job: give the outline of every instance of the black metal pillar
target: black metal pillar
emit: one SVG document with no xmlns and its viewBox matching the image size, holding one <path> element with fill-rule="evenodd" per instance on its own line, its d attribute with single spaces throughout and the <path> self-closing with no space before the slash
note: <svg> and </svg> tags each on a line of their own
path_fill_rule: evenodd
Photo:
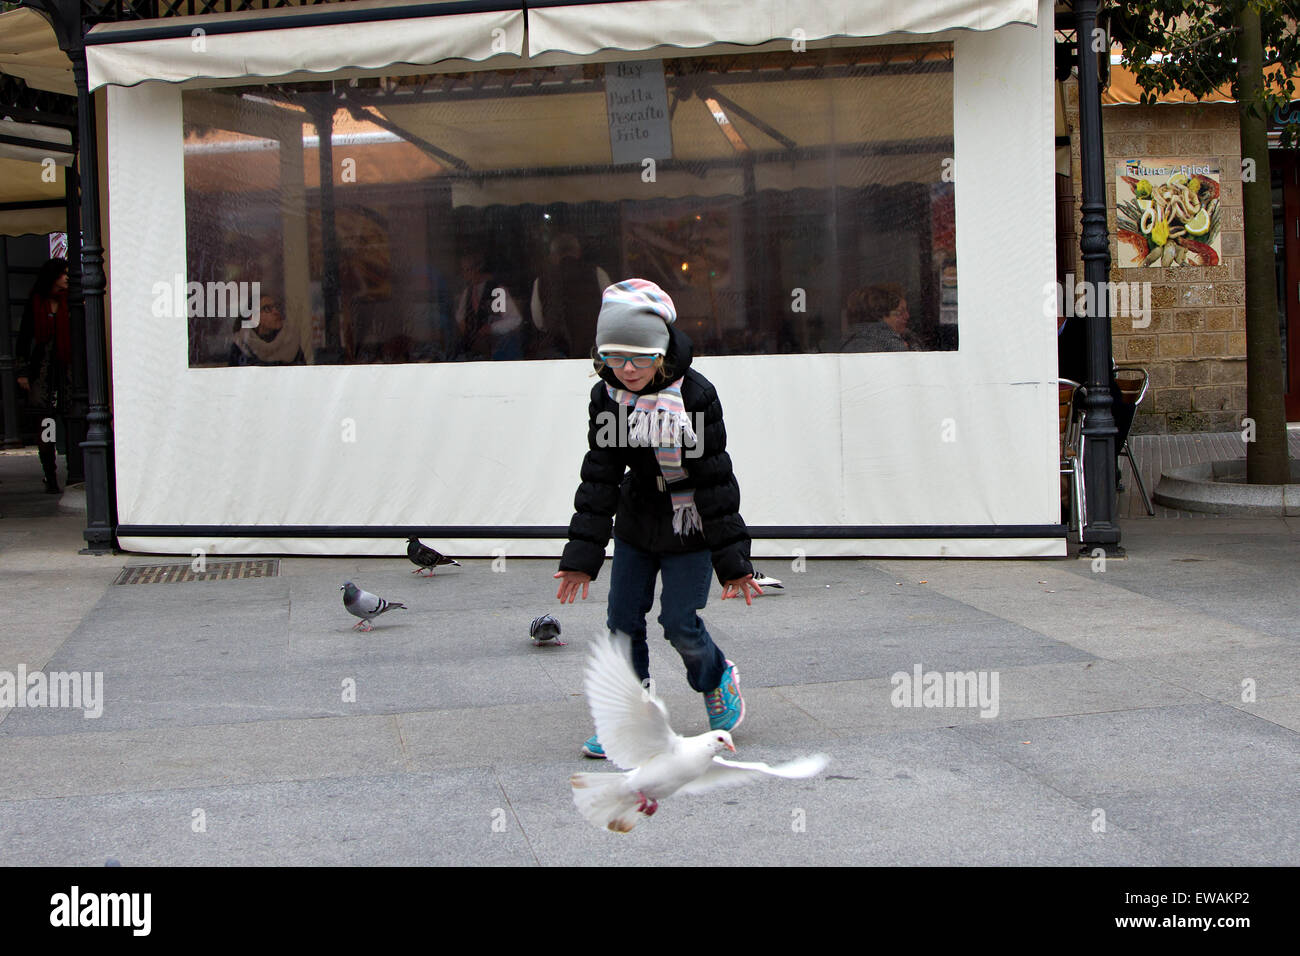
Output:
<svg viewBox="0 0 1300 956">
<path fill-rule="evenodd" d="M 1110 261 L 1107 230 L 1105 180 L 1098 58 L 1092 41 L 1097 24 L 1098 0 L 1076 0 L 1074 7 L 1078 55 L 1082 204 L 1081 250 L 1084 263 L 1084 279 L 1094 291 L 1092 308 L 1086 318 L 1088 361 L 1087 394 L 1084 402 L 1083 455 L 1087 502 L 1087 522 L 1080 530 L 1083 555 L 1099 547 L 1112 554 L 1122 553 L 1116 515 L 1117 432 L 1112 411 L 1112 397 L 1110 389 L 1111 341 L 1107 294 L 1099 294 L 1108 278 Z"/>
<path fill-rule="evenodd" d="M 64 28 L 69 28 L 67 52 L 72 63 L 77 95 L 81 229 L 83 239 L 81 251 L 81 271 L 88 395 L 87 432 L 83 442 L 87 512 L 87 522 L 84 535 L 87 546 L 82 553 L 104 554 L 113 552 L 116 542 L 116 515 L 112 433 L 107 391 L 107 361 L 104 300 L 106 287 L 100 231 L 100 200 L 98 176 L 97 123 L 94 97 L 89 92 L 79 6 L 72 15 L 76 17 L 75 26 L 65 21 Z M 72 233 L 70 228 L 69 239 L 71 249 Z"/>
<path fill-rule="evenodd" d="M 63 412 L 67 453 L 67 485 L 79 484 L 85 481 L 84 455 L 80 447 L 86 438 L 86 420 L 88 405 L 84 296 L 82 284 L 79 181 L 81 164 L 76 154 L 77 140 L 75 130 L 73 136 L 74 163 L 65 170 L 67 205 L 66 227 L 68 246 L 68 295 L 72 356 L 70 397 Z"/>
</svg>

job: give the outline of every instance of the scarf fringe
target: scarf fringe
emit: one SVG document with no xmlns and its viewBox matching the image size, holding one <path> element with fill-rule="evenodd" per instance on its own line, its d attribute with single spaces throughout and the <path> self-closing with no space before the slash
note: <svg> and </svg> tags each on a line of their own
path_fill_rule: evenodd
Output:
<svg viewBox="0 0 1300 956">
<path fill-rule="evenodd" d="M 684 411 L 674 411 L 667 409 L 646 409 L 636 408 L 628 413 L 628 438 L 633 443 L 658 447 L 681 447 L 685 444 L 694 445 L 697 439 L 688 414 Z"/>
<path fill-rule="evenodd" d="M 696 531 L 703 531 L 702 520 L 693 501 L 678 507 L 675 506 L 672 525 L 674 533 L 680 536 Z"/>
</svg>

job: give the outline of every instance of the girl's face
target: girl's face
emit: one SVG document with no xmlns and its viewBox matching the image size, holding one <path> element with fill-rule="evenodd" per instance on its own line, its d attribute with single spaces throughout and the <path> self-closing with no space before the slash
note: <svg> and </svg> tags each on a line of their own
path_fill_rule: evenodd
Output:
<svg viewBox="0 0 1300 956">
<path fill-rule="evenodd" d="M 629 361 L 620 368 L 611 366 L 612 371 L 625 388 L 630 391 L 638 391 L 651 381 L 657 369 L 653 366 L 646 368 L 636 368 Z M 609 355 L 629 355 L 629 353 L 617 352 L 610 352 Z M 643 356 L 636 356 L 636 358 L 643 358 Z"/>
</svg>

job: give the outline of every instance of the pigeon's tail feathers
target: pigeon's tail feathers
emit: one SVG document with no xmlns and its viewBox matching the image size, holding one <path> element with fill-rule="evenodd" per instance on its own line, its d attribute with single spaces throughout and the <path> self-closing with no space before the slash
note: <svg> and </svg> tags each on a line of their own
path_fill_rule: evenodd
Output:
<svg viewBox="0 0 1300 956">
<path fill-rule="evenodd" d="M 635 794 L 629 793 L 625 785 L 625 775 L 613 773 L 573 773 L 570 780 L 575 805 L 584 818 L 597 827 L 620 833 L 629 832 L 638 822 L 638 799 Z"/>
</svg>

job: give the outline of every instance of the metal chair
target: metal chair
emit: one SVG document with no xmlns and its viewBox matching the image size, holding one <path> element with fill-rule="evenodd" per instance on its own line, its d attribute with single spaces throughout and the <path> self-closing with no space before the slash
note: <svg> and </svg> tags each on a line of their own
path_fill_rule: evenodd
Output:
<svg viewBox="0 0 1300 956">
<path fill-rule="evenodd" d="M 1121 366 L 1113 365 L 1115 380 L 1124 401 L 1133 405 L 1136 409 L 1147 393 L 1149 385 L 1149 375 L 1146 369 L 1134 366 Z M 1116 458 L 1128 457 L 1131 470 L 1148 515 L 1154 517 L 1154 509 L 1144 486 L 1139 469 L 1131 450 L 1129 436 L 1126 436 L 1124 443 Z"/>
<path fill-rule="evenodd" d="M 1060 435 L 1060 474 L 1071 476 L 1071 509 L 1069 529 L 1081 531 L 1086 522 L 1086 497 L 1084 481 L 1082 427 L 1082 399 L 1086 391 L 1081 384 L 1061 377 L 1058 381 L 1058 411 Z"/>
</svg>

